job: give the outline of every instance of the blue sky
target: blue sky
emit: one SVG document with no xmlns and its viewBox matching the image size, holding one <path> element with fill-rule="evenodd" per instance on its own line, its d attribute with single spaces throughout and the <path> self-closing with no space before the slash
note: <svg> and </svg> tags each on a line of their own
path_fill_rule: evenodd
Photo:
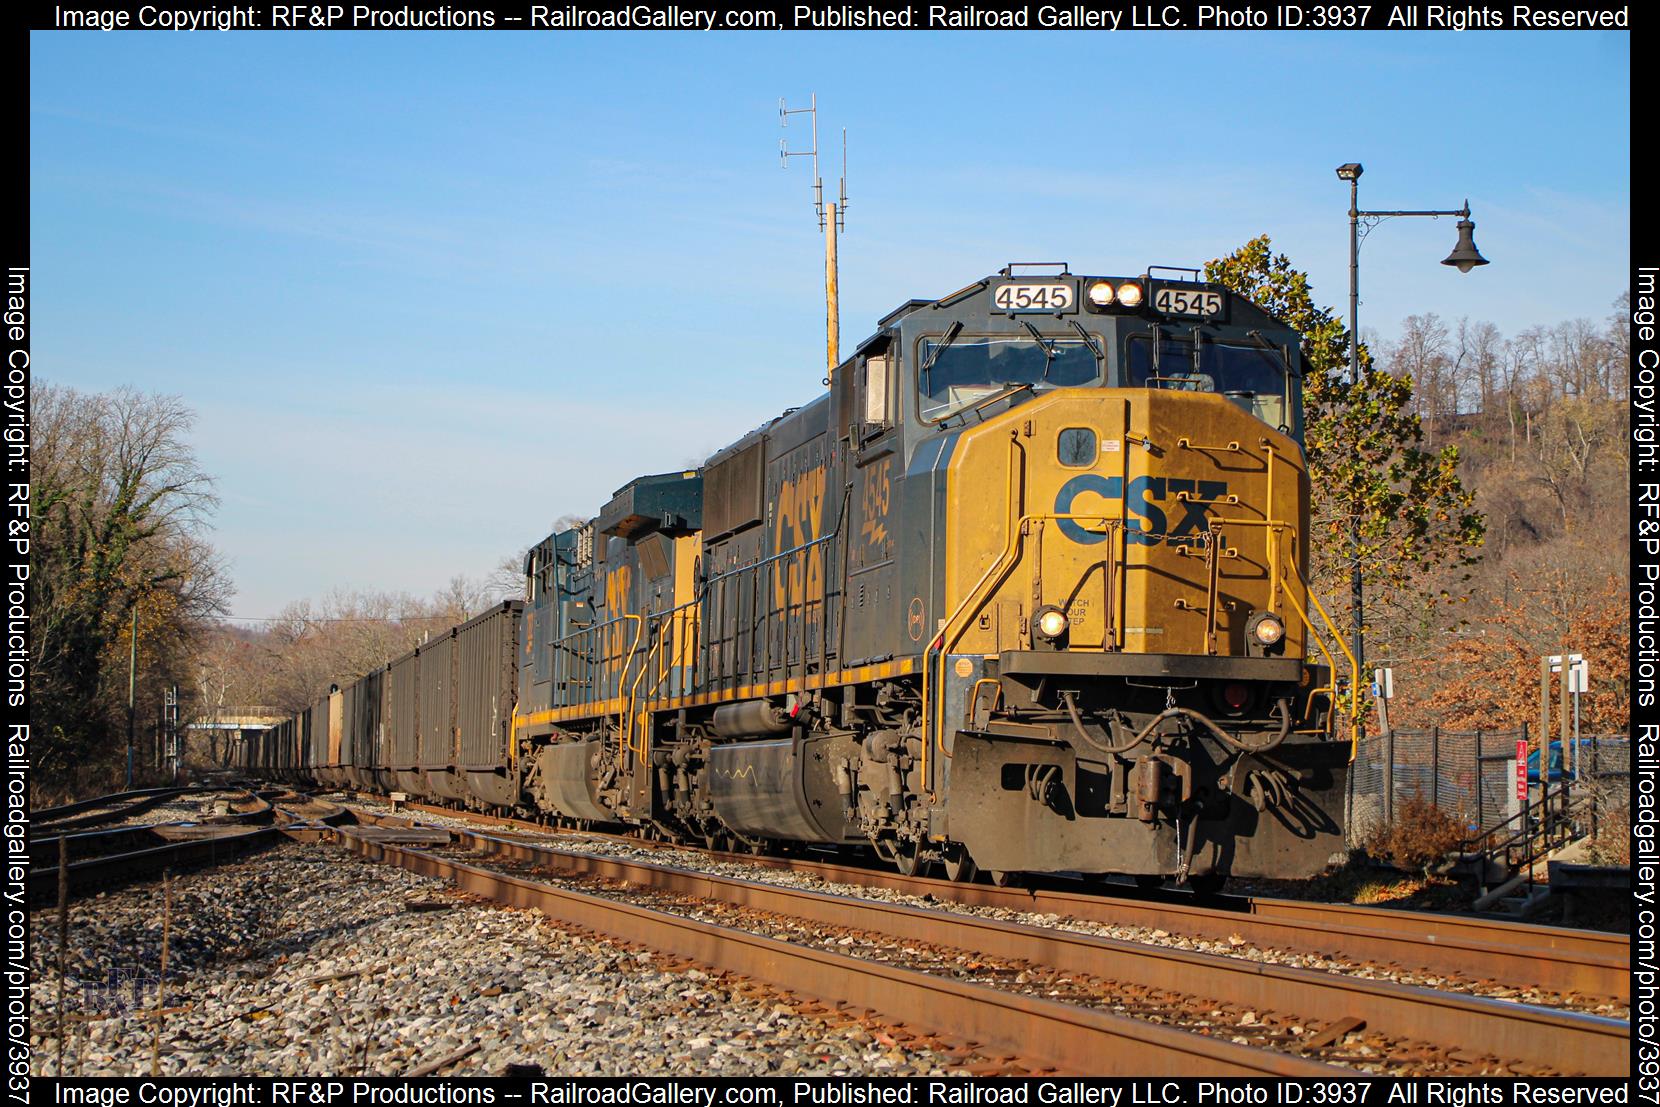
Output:
<svg viewBox="0 0 1660 1107">
<path fill-rule="evenodd" d="M 1466 277 L 1437 264 L 1454 242 L 1453 220 L 1396 220 L 1379 227 L 1362 250 L 1362 329 L 1388 339 L 1412 312 L 1490 320 L 1509 335 L 1535 324 L 1607 315 L 1629 272 L 1630 41 L 1623 33 L 1459 33 L 364 33 L 164 34 L 35 33 L 31 42 L 31 228 L 37 379 L 93 391 L 125 384 L 181 395 L 201 414 L 194 442 L 222 497 L 214 534 L 239 586 L 233 613 L 252 618 L 337 587 L 433 592 L 457 572 L 477 576 L 545 534 L 557 515 L 592 512 L 633 475 L 685 466 L 818 389 L 823 372 L 823 267 L 805 160 L 779 170 L 778 139 L 807 148 L 805 116 L 780 131 L 776 104 L 818 94 L 824 147 L 849 131 L 850 211 L 840 251 L 844 350 L 905 298 L 942 295 L 1013 260 L 1068 260 L 1078 272 L 1140 273 L 1149 264 L 1197 265 L 1264 231 L 1312 277 L 1322 302 L 1347 302 L 1347 190 L 1332 168 L 1361 160 L 1364 208 L 1472 207 L 1488 266 Z"/>
</svg>

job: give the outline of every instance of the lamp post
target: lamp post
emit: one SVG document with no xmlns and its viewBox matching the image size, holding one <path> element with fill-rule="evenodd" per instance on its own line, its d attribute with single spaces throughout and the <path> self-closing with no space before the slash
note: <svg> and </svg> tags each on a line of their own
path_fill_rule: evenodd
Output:
<svg viewBox="0 0 1660 1107">
<path fill-rule="evenodd" d="M 1379 223 L 1388 218 L 1411 216 L 1433 217 L 1458 216 L 1458 239 L 1453 251 L 1441 262 L 1466 274 L 1475 267 L 1488 264 L 1475 245 L 1468 201 L 1458 210 L 1417 210 L 1363 211 L 1358 208 L 1358 182 L 1364 170 L 1360 163 L 1348 163 L 1336 168 L 1337 176 L 1350 184 L 1349 320 L 1350 324 L 1349 362 L 1349 382 L 1352 389 L 1359 383 L 1358 341 L 1359 249 L 1364 237 Z M 1352 644 L 1358 679 L 1364 680 L 1366 672 L 1363 620 L 1363 583 L 1360 552 L 1360 521 L 1358 510 L 1351 519 L 1350 536 L 1352 563 L 1350 582 L 1353 621 Z"/>
</svg>

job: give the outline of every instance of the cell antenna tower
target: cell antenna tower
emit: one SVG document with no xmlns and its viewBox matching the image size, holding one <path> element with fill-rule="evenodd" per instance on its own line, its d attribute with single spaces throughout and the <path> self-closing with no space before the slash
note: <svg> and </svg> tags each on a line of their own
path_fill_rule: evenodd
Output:
<svg viewBox="0 0 1660 1107">
<path fill-rule="evenodd" d="M 826 204 L 818 163 L 819 154 L 816 97 L 814 92 L 808 108 L 789 109 L 783 97 L 779 102 L 780 125 L 787 128 L 790 115 L 807 114 L 811 116 L 812 148 L 807 151 L 789 151 L 787 139 L 780 139 L 780 168 L 787 168 L 792 157 L 808 157 L 812 159 L 814 178 L 814 208 L 821 229 L 825 231 L 827 326 L 827 371 L 824 383 L 829 384 L 839 361 L 839 319 L 837 241 L 839 231 L 845 230 L 846 190 L 846 129 L 842 129 L 842 169 L 837 199 Z"/>
</svg>

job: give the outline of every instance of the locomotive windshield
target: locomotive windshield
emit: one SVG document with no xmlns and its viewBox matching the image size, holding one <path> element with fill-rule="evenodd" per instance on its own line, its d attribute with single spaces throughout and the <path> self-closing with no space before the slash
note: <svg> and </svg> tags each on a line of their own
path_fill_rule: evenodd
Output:
<svg viewBox="0 0 1660 1107">
<path fill-rule="evenodd" d="M 1125 383 L 1130 386 L 1220 393 L 1271 426 L 1283 428 L 1299 438 L 1301 409 L 1299 381 L 1287 368 L 1278 348 L 1244 342 L 1210 341 L 1201 342 L 1197 368 L 1194 363 L 1194 345 L 1191 340 L 1162 337 L 1155 360 L 1151 338 L 1137 334 L 1126 344 Z"/>
<path fill-rule="evenodd" d="M 920 342 L 919 375 L 922 417 L 931 420 L 943 418 L 1012 385 L 1030 385 L 1036 389 L 1097 384 L 1101 378 L 1101 362 L 1095 347 L 1081 339 L 1043 336 L 1035 332 L 1027 335 L 966 336 L 950 333 Z"/>
</svg>

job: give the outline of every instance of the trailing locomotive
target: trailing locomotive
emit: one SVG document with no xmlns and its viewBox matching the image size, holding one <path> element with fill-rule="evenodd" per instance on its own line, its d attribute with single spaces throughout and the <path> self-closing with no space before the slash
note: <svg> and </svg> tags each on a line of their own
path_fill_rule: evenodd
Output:
<svg viewBox="0 0 1660 1107">
<path fill-rule="evenodd" d="M 1228 875 L 1300 876 L 1317 872 L 1342 845 L 1341 809 L 1352 744 L 1352 703 L 1335 679 L 1342 647 L 1306 583 L 1309 486 L 1302 452 L 1299 336 L 1249 301 L 1184 269 L 1119 279 L 1011 266 L 940 299 L 903 303 L 831 375 L 827 391 L 713 455 L 701 468 L 632 480 L 587 524 L 547 536 L 527 554 L 525 600 L 508 602 L 332 695 L 249 754 L 286 774 L 645 829 L 669 838 L 751 849 L 866 847 L 907 873 L 938 861 L 954 879 L 1048 871 L 1107 872 L 1212 885 Z"/>
</svg>

